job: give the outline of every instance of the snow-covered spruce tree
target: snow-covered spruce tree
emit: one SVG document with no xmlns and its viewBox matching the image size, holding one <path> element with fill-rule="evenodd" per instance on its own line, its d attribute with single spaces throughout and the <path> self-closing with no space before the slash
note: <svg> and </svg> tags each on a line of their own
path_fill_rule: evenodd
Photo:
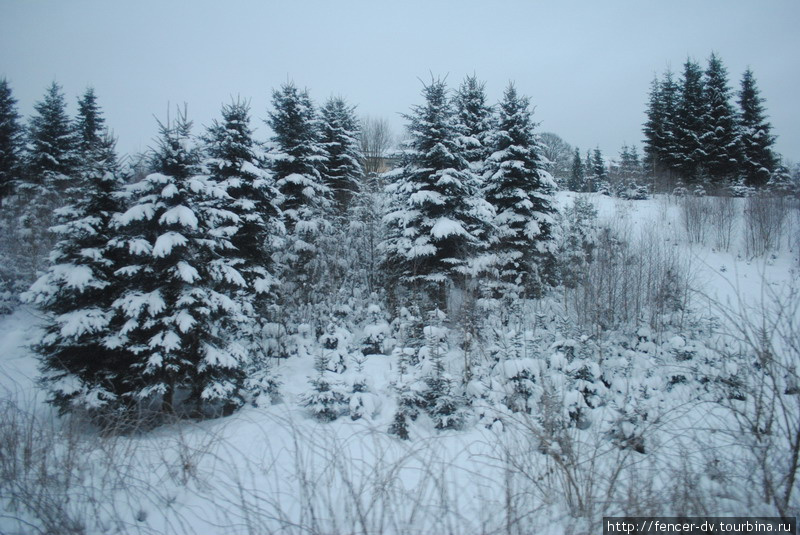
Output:
<svg viewBox="0 0 800 535">
<path fill-rule="evenodd" d="M 699 180 L 702 173 L 702 166 L 706 156 L 704 150 L 702 137 L 708 130 L 705 124 L 705 103 L 702 72 L 699 65 L 691 59 L 687 59 L 684 65 L 684 71 L 681 82 L 674 123 L 675 141 L 671 158 L 680 177 L 686 184 L 694 184 Z"/>
<path fill-rule="evenodd" d="M 490 137 L 492 130 L 492 108 L 486 104 L 485 82 L 478 82 L 477 76 L 473 75 L 465 78 L 453 97 L 457 124 L 461 137 L 464 157 L 470 165 L 473 171 L 480 176 L 486 160 L 491 151 L 490 142 Z"/>
<path fill-rule="evenodd" d="M 328 370 L 329 359 L 326 352 L 321 352 L 315 358 L 315 368 L 317 375 L 309 380 L 311 391 L 300 398 L 300 403 L 309 410 L 316 419 L 325 422 L 334 421 L 340 416 L 346 413 L 349 407 L 349 394 L 344 384 L 336 378 L 334 373 Z"/>
<path fill-rule="evenodd" d="M 279 247 L 283 228 L 278 207 L 280 198 L 270 173 L 265 169 L 256 152 L 257 148 L 250 125 L 249 105 L 245 102 L 237 101 L 222 107 L 222 121 L 214 120 L 204 136 L 204 166 L 209 175 L 209 179 L 225 190 L 228 196 L 216 198 L 217 209 L 226 210 L 236 215 L 238 219 L 230 239 L 233 248 L 222 252 L 242 275 L 247 283 L 247 288 L 240 291 L 240 298 L 248 309 L 250 317 L 268 320 L 270 307 L 274 305 L 276 299 L 275 290 L 278 282 L 271 254 Z"/>
<path fill-rule="evenodd" d="M 153 173 L 140 182 L 129 186 L 130 208 L 115 219 L 120 236 L 114 243 L 126 255 L 119 270 L 126 291 L 113 303 L 125 321 L 122 333 L 128 339 L 126 348 L 137 356 L 128 373 L 131 382 L 128 394 L 135 401 L 147 402 L 160 400 L 163 413 L 176 410 L 176 393 L 186 394 L 189 407 L 195 414 L 209 414 L 239 406 L 242 402 L 241 390 L 246 356 L 241 344 L 230 336 L 236 323 L 244 320 L 235 295 L 247 287 L 246 281 L 226 252 L 233 247 L 230 238 L 240 221 L 235 213 L 219 208 L 219 199 L 227 196 L 222 187 L 198 173 L 198 153 L 189 140 L 191 125 L 183 111 L 174 122 L 160 125 L 160 140 L 152 160 Z"/>
<path fill-rule="evenodd" d="M 204 165 L 210 180 L 224 189 L 228 196 L 213 199 L 218 209 L 229 211 L 237 216 L 230 242 L 234 247 L 220 252 L 242 275 L 246 283 L 246 288 L 237 288 L 235 296 L 247 321 L 241 321 L 235 326 L 239 335 L 247 344 L 250 358 L 247 364 L 246 388 L 258 404 L 278 399 L 278 382 L 268 360 L 281 346 L 277 318 L 279 276 L 271 255 L 280 248 L 284 231 L 278 207 L 280 199 L 271 174 L 258 156 L 250 125 L 250 111 L 248 103 L 238 100 L 221 108 L 222 121 L 214 120 L 204 136 Z"/>
<path fill-rule="evenodd" d="M 24 131 L 19 121 L 20 116 L 17 110 L 17 102 L 12 93 L 11 88 L 7 80 L 4 78 L 0 80 L 0 202 L 12 193 L 20 171 Z"/>
<path fill-rule="evenodd" d="M 611 194 L 611 188 L 606 163 L 603 157 L 602 152 L 597 146 L 592 153 L 592 174 L 594 178 L 595 187 L 594 191 L 609 195 Z"/>
<path fill-rule="evenodd" d="M 9 197 L 14 190 L 22 172 L 22 155 L 24 131 L 19 122 L 20 116 L 17 111 L 16 100 L 6 79 L 0 79 L 0 208 L 0 254 L 4 259 L 0 264 L 0 314 L 10 312 L 17 303 L 17 295 L 21 289 L 17 285 L 19 269 L 16 261 L 20 259 L 16 252 L 20 245 L 17 233 L 17 214 L 25 204 L 14 201 Z"/>
<path fill-rule="evenodd" d="M 60 86 L 53 82 L 46 92 L 44 98 L 35 105 L 36 112 L 29 122 L 27 146 L 24 156 L 24 171 L 16 185 L 14 202 L 8 208 L 10 216 L 14 219 L 12 228 L 16 247 L 7 262 L 13 264 L 16 278 L 26 284 L 30 284 L 47 265 L 47 256 L 55 241 L 55 237 L 48 229 L 55 222 L 54 211 L 68 203 L 69 190 L 76 176 L 77 151 L 77 139 L 73 125 L 66 111 L 65 99 Z"/>
<path fill-rule="evenodd" d="M 49 401 L 58 407 L 61 412 L 84 411 L 95 417 L 111 416 L 124 407 L 128 376 L 133 355 L 124 347 L 125 338 L 119 334 L 123 324 L 111 305 L 121 292 L 116 251 L 108 247 L 113 232 L 111 223 L 114 215 L 120 211 L 119 193 L 123 183 L 114 151 L 114 141 L 104 129 L 101 112 L 94 101 L 91 109 L 80 107 L 78 123 L 86 126 L 82 133 L 80 172 L 70 191 L 71 204 L 56 211 L 57 223 L 52 229 L 58 240 L 50 256 L 51 266 L 31 287 L 23 298 L 37 305 L 47 315 L 42 338 L 34 346 L 40 358 L 40 367 L 50 395 Z M 97 119 L 90 123 L 86 121 L 88 114 Z"/>
<path fill-rule="evenodd" d="M 585 172 L 579 148 L 575 148 L 570 175 L 567 185 L 567 189 L 574 192 L 579 192 L 584 191 L 585 185 Z"/>
<path fill-rule="evenodd" d="M 286 290 L 302 303 L 308 303 L 312 296 L 325 293 L 316 285 L 326 276 L 321 273 L 318 246 L 319 237 L 328 232 L 332 193 L 322 176 L 326 153 L 320 141 L 319 123 L 315 109 L 307 91 L 301 91 L 291 82 L 272 92 L 273 110 L 269 112 L 268 123 L 273 132 L 271 148 L 269 158 L 277 188 L 283 197 L 281 207 L 288 240 L 281 256 L 285 269 Z"/>
<path fill-rule="evenodd" d="M 446 340 L 447 330 L 443 325 L 444 313 L 439 310 L 434 310 L 429 313 L 428 325 L 424 326 L 425 344 L 419 351 L 419 375 L 422 385 L 419 391 L 419 405 L 432 418 L 435 429 L 456 429 L 461 427 L 466 417 L 463 396 L 458 394 L 456 381 L 445 369 L 443 360 L 448 349 Z"/>
<path fill-rule="evenodd" d="M 321 116 L 320 141 L 325 150 L 326 155 L 323 177 L 325 183 L 331 191 L 335 202 L 335 210 L 338 216 L 345 216 L 364 176 L 362 164 L 363 158 L 360 139 L 360 124 L 355 114 L 355 107 L 350 105 L 341 97 L 329 99 L 321 110 Z"/>
<path fill-rule="evenodd" d="M 759 187 L 766 184 L 777 164 L 777 160 L 772 149 L 775 139 L 771 133 L 771 126 L 767 119 L 763 105 L 764 99 L 759 96 L 759 92 L 752 72 L 749 68 L 743 75 L 738 96 L 739 111 L 738 118 L 738 124 L 741 146 L 741 164 L 740 168 L 746 185 L 752 187 Z"/>
<path fill-rule="evenodd" d="M 676 126 L 676 114 L 679 89 L 670 70 L 667 70 L 660 81 L 657 76 L 652 82 L 646 114 L 647 118 L 643 130 L 645 137 L 644 154 L 645 152 L 644 163 L 646 171 L 652 175 L 657 176 L 666 175 L 669 180 L 677 165 L 675 156 L 677 139 Z"/>
<path fill-rule="evenodd" d="M 395 181 L 386 187 L 390 200 L 389 211 L 384 220 L 387 225 L 387 237 L 382 244 L 384 255 L 383 265 L 392 286 L 400 285 L 428 298 L 433 308 L 446 309 L 448 283 L 463 285 L 472 268 L 471 263 L 484 246 L 486 222 L 491 208 L 479 197 L 478 178 L 471 170 L 461 151 L 460 137 L 444 81 L 436 80 L 423 88 L 424 105 L 414 107 L 411 114 L 407 115 L 409 139 L 404 154 L 403 166 L 388 177 Z"/>
<path fill-rule="evenodd" d="M 553 231 L 555 209 L 552 196 L 556 186 L 548 172 L 544 171 L 527 97 L 520 97 L 510 83 L 498 108 L 497 128 L 493 137 L 493 154 L 489 157 L 485 179 L 485 198 L 494 208 L 496 215 L 494 220 L 495 232 L 491 240 L 491 251 L 496 257 L 495 264 L 502 293 L 532 296 L 540 295 L 544 288 L 555 281 L 555 271 Z"/>
<path fill-rule="evenodd" d="M 705 108 L 703 123 L 705 130 L 701 138 L 704 154 L 704 167 L 712 183 L 717 184 L 730 183 L 735 179 L 739 168 L 739 142 L 736 124 L 736 116 L 730 101 L 730 90 L 728 86 L 727 71 L 719 58 L 713 52 L 708 61 L 708 66 L 705 72 L 703 85 Z"/>
</svg>

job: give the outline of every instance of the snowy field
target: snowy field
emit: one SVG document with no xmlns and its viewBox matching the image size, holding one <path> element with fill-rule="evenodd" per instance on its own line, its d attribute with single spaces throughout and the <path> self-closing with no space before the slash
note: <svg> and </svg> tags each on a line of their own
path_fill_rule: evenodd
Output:
<svg viewBox="0 0 800 535">
<path fill-rule="evenodd" d="M 41 323 L 35 309 L 24 307 L 0 319 L 0 488 L 2 533 L 173 534 L 342 533 L 476 534 L 481 533 L 598 533 L 603 515 L 798 515 L 797 451 L 800 445 L 800 404 L 792 361 L 800 356 L 797 302 L 799 225 L 797 205 L 788 208 L 779 234 L 766 252 L 756 250 L 744 222 L 745 199 L 733 199 L 735 216 L 728 237 L 719 231 L 724 222 L 713 216 L 696 227 L 685 201 L 664 195 L 642 201 L 625 201 L 592 194 L 600 227 L 612 228 L 633 254 L 665 257 L 681 268 L 691 288 L 682 306 L 659 329 L 640 321 L 585 329 L 563 324 L 578 296 L 561 289 L 524 307 L 513 333 L 497 331 L 465 352 L 461 327 L 445 320 L 439 340 L 448 372 L 458 378 L 468 357 L 474 362 L 474 378 L 465 388 L 472 400 L 462 430 L 439 431 L 424 413 L 412 423 L 405 441 L 387 433 L 397 408 L 398 340 L 387 339 L 383 355 L 367 355 L 360 373 L 352 366 L 338 378 L 345 385 L 365 376 L 368 392 L 360 397 L 363 419 L 344 417 L 326 423 L 315 420 L 302 404 L 320 347 L 312 340 L 296 340 L 306 349 L 275 363 L 283 397 L 279 403 L 244 407 L 232 416 L 198 422 L 180 421 L 148 431 L 101 435 L 86 424 L 56 417 L 37 386 L 36 360 L 27 345 Z M 508 384 L 525 376 L 536 385 L 530 413 L 501 408 L 492 401 L 509 394 Z M 772 347 L 785 358 L 768 385 L 754 379 L 770 359 L 754 347 Z M 563 211 L 577 194 L 560 192 L 557 201 Z M 523 348 L 512 358 L 498 348 L 505 342 Z M 363 324 L 352 337 L 363 338 Z"/>
</svg>

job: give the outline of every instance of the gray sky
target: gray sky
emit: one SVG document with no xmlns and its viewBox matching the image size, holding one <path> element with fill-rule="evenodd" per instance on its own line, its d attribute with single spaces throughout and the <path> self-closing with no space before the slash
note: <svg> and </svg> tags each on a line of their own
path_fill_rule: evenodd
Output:
<svg viewBox="0 0 800 535">
<path fill-rule="evenodd" d="M 190 118 L 200 127 L 218 116 L 220 105 L 238 95 L 251 100 L 258 138 L 269 134 L 264 123 L 272 89 L 289 79 L 307 88 L 319 104 L 332 95 L 343 95 L 362 113 L 388 118 L 399 133 L 405 123 L 399 115 L 420 102 L 421 81 L 445 74 L 452 89 L 469 73 L 485 80 L 491 101 L 496 101 L 509 80 L 514 80 L 520 93 L 530 96 L 541 131 L 552 131 L 584 150 L 599 145 L 607 156 L 615 157 L 623 143 L 641 145 L 641 128 L 650 80 L 669 65 L 678 75 L 688 55 L 704 63 L 713 49 L 728 67 L 731 87 L 736 90 L 745 67 L 752 67 L 778 139 L 777 150 L 793 161 L 800 161 L 800 112 L 796 95 L 800 80 L 800 4 L 797 0 L 765 1 L 712 0 L 632 1 L 418 1 L 384 2 L 284 1 L 76 1 L 0 0 L 0 77 L 7 77 L 26 118 L 53 79 L 63 85 L 74 113 L 76 97 L 93 85 L 110 125 L 118 136 L 120 152 L 140 151 L 151 145 L 157 129 L 153 114 L 164 119 L 168 104 L 188 103 Z"/>
</svg>

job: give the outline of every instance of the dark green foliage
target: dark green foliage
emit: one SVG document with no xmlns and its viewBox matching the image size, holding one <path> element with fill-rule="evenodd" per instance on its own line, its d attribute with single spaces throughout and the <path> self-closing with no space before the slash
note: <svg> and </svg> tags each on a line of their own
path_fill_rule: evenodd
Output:
<svg viewBox="0 0 800 535">
<path fill-rule="evenodd" d="M 35 105 L 36 114 L 30 120 L 28 133 L 27 176 L 24 182 L 26 186 L 19 189 L 26 192 L 32 190 L 46 196 L 53 206 L 62 205 L 68 188 L 71 183 L 77 164 L 78 137 L 66 111 L 66 103 L 61 87 L 53 81 L 42 100 Z"/>
<path fill-rule="evenodd" d="M 19 122 L 20 116 L 17 110 L 17 102 L 13 95 L 7 79 L 0 79 L 0 202 L 12 193 L 15 183 L 19 178 L 24 130 Z"/>
<path fill-rule="evenodd" d="M 704 154 L 703 163 L 705 171 L 712 182 L 718 184 L 732 181 L 735 177 L 739 168 L 739 148 L 735 114 L 730 101 L 730 92 L 727 79 L 727 71 L 718 57 L 712 53 L 705 74 L 703 89 L 706 109 L 703 118 L 705 131 L 701 138 Z"/>
<path fill-rule="evenodd" d="M 574 152 L 570 176 L 567 187 L 570 191 L 579 192 L 584 190 L 585 186 L 585 171 L 579 148 L 576 148 Z"/>
<path fill-rule="evenodd" d="M 760 97 L 758 89 L 752 71 L 748 68 L 742 77 L 741 88 L 738 94 L 739 112 L 739 127 L 741 147 L 741 173 L 745 180 L 746 185 L 753 187 L 760 187 L 767 183 L 777 163 L 777 159 L 772 149 L 775 139 L 771 132 L 771 126 L 767 119 L 763 105 L 764 99 Z"/>
<path fill-rule="evenodd" d="M 684 72 L 681 82 L 679 102 L 677 106 L 675 122 L 675 147 L 672 155 L 676 169 L 687 183 L 693 183 L 697 181 L 702 173 L 702 166 L 706 156 L 704 150 L 702 137 L 707 130 L 704 120 L 706 106 L 703 85 L 702 72 L 699 65 L 690 59 L 684 65 Z"/>
</svg>

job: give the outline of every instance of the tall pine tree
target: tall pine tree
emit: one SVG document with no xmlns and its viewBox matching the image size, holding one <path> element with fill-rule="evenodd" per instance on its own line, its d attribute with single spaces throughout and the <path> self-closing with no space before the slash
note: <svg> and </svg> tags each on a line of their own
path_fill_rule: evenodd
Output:
<svg viewBox="0 0 800 535">
<path fill-rule="evenodd" d="M 330 214 L 332 207 L 332 191 L 323 179 L 322 172 L 327 156 L 324 148 L 320 142 L 320 127 L 315 109 L 307 91 L 301 91 L 292 83 L 287 83 L 279 90 L 273 91 L 273 109 L 269 114 L 268 122 L 273 132 L 271 149 L 269 157 L 277 188 L 283 197 L 281 206 L 288 241 L 282 256 L 282 262 L 286 268 L 285 280 L 288 284 L 287 291 L 306 303 L 311 299 L 313 286 L 324 276 L 318 262 L 318 239 L 328 232 Z"/>
<path fill-rule="evenodd" d="M 382 246 L 385 253 L 384 268 L 396 282 L 421 290 L 432 300 L 432 305 L 442 309 L 446 308 L 447 282 L 463 283 L 471 268 L 471 262 L 481 249 L 487 207 L 478 197 L 478 179 L 461 151 L 460 135 L 444 81 L 436 80 L 423 88 L 424 104 L 413 108 L 411 114 L 407 115 L 409 138 L 404 153 L 403 166 L 392 175 L 394 182 L 386 188 L 391 199 L 389 212 L 386 216 L 387 237 Z"/>
<path fill-rule="evenodd" d="M 326 152 L 325 168 L 323 174 L 324 181 L 332 193 L 335 203 L 335 209 L 338 216 L 345 216 L 354 196 L 358 191 L 364 175 L 362 164 L 363 158 L 361 150 L 359 122 L 355 115 L 355 108 L 351 106 L 341 97 L 328 99 L 321 111 L 321 134 L 320 141 Z"/>
<path fill-rule="evenodd" d="M 742 77 L 740 90 L 738 94 L 739 111 L 738 124 L 742 152 L 741 172 L 747 185 L 753 187 L 764 186 L 769 180 L 771 175 L 777 164 L 777 160 L 772 149 L 775 138 L 771 133 L 771 126 L 767 119 L 763 104 L 764 99 L 760 97 L 754 76 L 751 70 L 747 69 Z"/>
<path fill-rule="evenodd" d="M 43 377 L 50 393 L 50 400 L 62 411 L 86 411 L 95 416 L 106 416 L 124 406 L 126 387 L 132 356 L 124 346 L 124 338 L 118 335 L 123 324 L 111 305 L 121 291 L 116 250 L 109 247 L 112 236 L 112 218 L 121 208 L 118 194 L 123 183 L 114 150 L 114 141 L 103 127 L 102 115 L 93 97 L 90 106 L 80 106 L 78 123 L 81 127 L 81 158 L 79 178 L 71 188 L 72 203 L 57 211 L 58 224 L 52 229 L 59 238 L 50 256 L 52 265 L 32 286 L 25 296 L 27 300 L 38 305 L 46 314 L 44 333 L 35 347 L 40 357 Z"/>
<path fill-rule="evenodd" d="M 492 131 L 492 108 L 486 102 L 485 83 L 478 81 L 477 77 L 475 75 L 466 77 L 455 94 L 453 100 L 455 108 L 456 120 L 461 136 L 464 156 L 474 172 L 481 174 L 483 165 L 491 150 L 489 137 Z"/>
<path fill-rule="evenodd" d="M 485 180 L 485 199 L 493 206 L 496 213 L 494 224 L 496 230 L 490 246 L 497 258 L 496 265 L 500 281 L 513 292 L 529 295 L 539 295 L 545 286 L 555 281 L 554 246 L 553 238 L 555 209 L 552 196 L 556 186 L 550 175 L 545 171 L 531 116 L 528 97 L 518 96 L 514 85 L 510 83 L 498 108 L 497 128 L 493 137 L 493 153 L 489 158 Z"/>
<path fill-rule="evenodd" d="M 174 411 L 177 391 L 184 390 L 193 411 L 204 412 L 230 408 L 241 404 L 246 356 L 241 345 L 229 337 L 236 322 L 243 318 L 234 294 L 247 286 L 245 279 L 225 253 L 233 247 L 230 237 L 239 222 L 237 215 L 218 206 L 217 200 L 226 197 L 224 189 L 198 173 L 198 155 L 190 140 L 191 125 L 183 112 L 175 122 L 162 125 L 158 148 L 153 156 L 152 166 L 156 172 L 128 188 L 132 206 L 115 220 L 121 236 L 114 244 L 127 255 L 119 271 L 126 289 L 113 305 L 125 320 L 122 333 L 128 340 L 126 347 L 137 356 L 128 373 L 131 382 L 128 394 L 136 401 L 161 400 L 163 412 Z"/>
<path fill-rule="evenodd" d="M 728 86 L 727 71 L 719 58 L 713 52 L 709 59 L 703 85 L 705 108 L 702 122 L 705 130 L 701 137 L 704 155 L 703 162 L 705 170 L 712 181 L 717 184 L 732 181 L 735 177 L 739 166 L 738 141 L 735 113 L 730 102 L 730 90 Z"/>
<path fill-rule="evenodd" d="M 279 276 L 271 255 L 282 245 L 283 228 L 278 207 L 280 197 L 271 174 L 257 154 L 257 146 L 252 136 L 249 105 L 245 102 L 237 101 L 222 107 L 222 121 L 214 120 L 204 136 L 206 158 L 204 164 L 211 181 L 226 192 L 225 196 L 215 197 L 212 201 L 219 210 L 225 210 L 237 216 L 232 222 L 231 248 L 220 252 L 242 275 L 246 283 L 246 288 L 239 288 L 237 294 L 247 315 L 253 321 L 240 327 L 252 336 L 256 335 L 255 325 L 269 321 L 272 307 L 276 304 Z"/>
<path fill-rule="evenodd" d="M 585 183 L 585 172 L 582 159 L 580 153 L 580 149 L 576 147 L 573 158 L 570 177 L 567 186 L 570 191 L 579 192 L 584 191 Z"/>
<path fill-rule="evenodd" d="M 691 59 L 687 59 L 684 68 L 675 120 L 675 145 L 672 151 L 672 158 L 680 177 L 688 183 L 697 182 L 703 172 L 702 165 L 706 158 L 702 137 L 707 131 L 704 120 L 706 108 L 702 72 L 699 65 Z"/>
<path fill-rule="evenodd" d="M 15 183 L 19 177 L 24 131 L 19 122 L 20 116 L 17 110 L 17 100 L 13 97 L 10 85 L 6 79 L 0 79 L 0 202 L 12 193 Z"/>
</svg>

